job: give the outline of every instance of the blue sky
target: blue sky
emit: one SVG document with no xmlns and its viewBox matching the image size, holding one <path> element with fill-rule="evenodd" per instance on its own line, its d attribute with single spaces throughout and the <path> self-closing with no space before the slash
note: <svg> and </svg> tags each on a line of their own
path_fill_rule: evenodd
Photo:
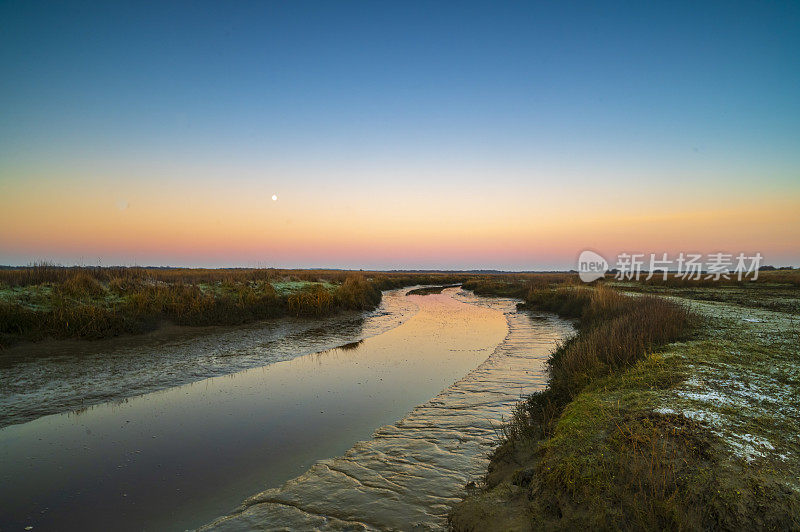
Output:
<svg viewBox="0 0 800 532">
<path fill-rule="evenodd" d="M 494 3 L 397 2 L 83 2 L 53 3 L 4 1 L 0 6 L 0 95 L 5 110 L 0 115 L 0 184 L 13 188 L 34 181 L 81 188 L 111 180 L 129 191 L 147 180 L 203 188 L 228 179 L 246 195 L 266 175 L 275 189 L 337 185 L 346 190 L 385 182 L 389 194 L 400 180 L 409 187 L 470 188 L 500 184 L 533 193 L 540 187 L 567 197 L 596 186 L 633 188 L 644 197 L 666 181 L 713 201 L 718 189 L 739 189 L 741 196 L 773 194 L 798 198 L 800 178 L 800 6 L 797 2 L 659 3 L 510 2 Z M 3 262 L 26 260 L 28 251 L 9 241 Z"/>
</svg>

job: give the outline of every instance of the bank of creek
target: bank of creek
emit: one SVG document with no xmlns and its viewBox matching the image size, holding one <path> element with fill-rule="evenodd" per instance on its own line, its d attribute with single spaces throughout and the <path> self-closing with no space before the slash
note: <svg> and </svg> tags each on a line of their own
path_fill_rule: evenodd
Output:
<svg viewBox="0 0 800 532">
<path fill-rule="evenodd" d="M 436 529 L 444 525 L 448 507 L 459 498 L 466 483 L 483 475 L 498 423 L 520 396 L 545 385 L 544 362 L 555 343 L 571 333 L 572 325 L 553 316 L 516 312 L 513 300 L 482 298 L 455 287 L 436 295 L 405 295 L 408 289 L 385 293 L 381 308 L 362 319 L 333 318 L 321 327 L 299 321 L 211 331 L 199 337 L 146 338 L 125 346 L 107 345 L 82 362 L 65 352 L 49 363 L 43 358 L 15 367 L 13 357 L 3 362 L 3 384 L 14 383 L 0 395 L 4 428 L 0 429 L 0 529 L 177 530 L 201 527 L 223 530 L 341 528 L 354 529 Z M 62 381 L 46 375 L 53 363 L 65 373 Z M 80 410 L 55 414 L 60 403 L 62 410 L 82 406 Z M 87 366 L 92 360 L 104 362 L 98 369 Z"/>
</svg>

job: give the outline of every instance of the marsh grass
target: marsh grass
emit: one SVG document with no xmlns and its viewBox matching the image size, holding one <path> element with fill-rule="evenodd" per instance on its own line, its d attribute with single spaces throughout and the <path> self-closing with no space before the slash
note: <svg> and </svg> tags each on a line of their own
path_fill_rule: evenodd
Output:
<svg viewBox="0 0 800 532">
<path fill-rule="evenodd" d="M 560 312 L 563 316 L 580 317 L 579 333 L 558 346 L 548 360 L 549 379 L 547 388 L 541 392 L 535 393 L 519 404 L 506 428 L 510 440 L 527 435 L 546 436 L 550 433 L 560 411 L 588 385 L 597 379 L 633 365 L 654 349 L 688 335 L 693 316 L 682 305 L 652 296 L 635 297 L 625 296 L 610 288 L 600 286 L 595 289 L 583 288 L 558 288 L 533 291 L 526 301 L 526 307 Z"/>
<path fill-rule="evenodd" d="M 325 270 L 146 268 L 140 267 L 63 267 L 48 263 L 41 263 L 22 268 L 0 268 L 0 347 L 22 340 L 38 340 L 46 337 L 63 338 L 97 338 L 152 330 L 165 321 L 183 325 L 229 325 L 286 315 L 316 317 L 345 310 L 366 310 L 375 308 L 381 301 L 381 291 L 420 284 L 446 286 L 468 282 L 488 290 L 504 289 L 509 295 L 523 297 L 534 288 L 560 283 L 570 283 L 578 279 L 573 275 L 552 274 L 488 275 L 473 274 L 384 272 Z"/>
<path fill-rule="evenodd" d="M 593 292 L 591 288 L 580 286 L 559 286 L 551 288 L 537 288 L 529 289 L 525 295 L 525 303 L 520 307 L 553 312 L 563 317 L 576 318 L 581 318 L 592 299 Z"/>
<path fill-rule="evenodd" d="M 494 297 L 508 297 L 527 300 L 531 295 L 550 288 L 574 286 L 581 284 L 577 274 L 565 273 L 542 273 L 534 274 L 500 275 L 496 276 L 470 279 L 463 283 L 463 288 L 479 295 Z"/>
<path fill-rule="evenodd" d="M 527 305 L 561 309 L 570 316 L 580 315 L 579 334 L 556 348 L 549 363 L 550 378 L 546 389 L 521 401 L 503 427 L 482 490 L 473 490 L 449 517 L 453 530 L 513 529 L 518 530 L 580 529 L 623 530 L 795 529 L 800 527 L 800 496 L 788 486 L 796 485 L 796 467 L 788 465 L 780 453 L 792 448 L 797 427 L 774 416 L 756 418 L 748 412 L 735 411 L 729 398 L 708 415 L 723 416 L 743 434 L 767 434 L 777 449 L 772 456 L 746 461 L 731 451 L 731 440 L 722 438 L 725 430 L 680 413 L 674 389 L 698 377 L 698 365 L 708 365 L 709 376 L 738 368 L 742 375 L 755 374 L 754 362 L 745 356 L 777 362 L 789 354 L 770 346 L 768 338 L 758 337 L 757 346 L 748 344 L 746 333 L 719 333 L 720 324 L 670 301 L 650 296 L 628 297 L 600 284 L 587 300 L 561 287 L 552 287 L 527 299 Z M 735 318 L 727 327 L 741 320 L 741 307 L 730 306 Z M 772 287 L 766 283 L 752 294 L 771 294 Z M 775 410 L 775 404 L 764 402 L 759 408 Z M 780 393 L 792 383 L 772 386 Z M 773 380 L 774 367 L 764 374 Z M 723 381 L 732 377 L 726 373 L 717 377 Z M 778 404 L 781 413 L 792 406 Z M 770 394 L 763 386 L 759 393 Z"/>
<path fill-rule="evenodd" d="M 374 308 L 381 302 L 381 291 L 377 283 L 371 282 L 362 275 L 355 274 L 347 277 L 341 285 L 334 293 L 334 300 L 338 307 L 347 310 L 365 310 Z"/>
<path fill-rule="evenodd" d="M 316 317 L 344 310 L 366 310 L 375 308 L 381 301 L 381 286 L 419 282 L 419 276 L 391 275 L 370 278 L 362 273 L 331 271 L 237 270 L 203 270 L 136 268 L 66 268 L 40 263 L 30 268 L 0 269 L 0 347 L 22 340 L 38 340 L 46 337 L 90 339 L 152 330 L 165 320 L 180 325 L 231 325 L 287 315 Z"/>
<path fill-rule="evenodd" d="M 288 306 L 291 313 L 297 316 L 308 315 L 320 316 L 330 313 L 334 299 L 332 293 L 319 284 L 315 284 L 288 297 Z"/>
<path fill-rule="evenodd" d="M 55 285 L 55 290 L 58 295 L 75 298 L 88 299 L 101 297 L 105 294 L 105 290 L 102 284 L 95 278 L 84 271 L 78 271 L 69 275 L 64 281 Z"/>
<path fill-rule="evenodd" d="M 444 289 L 460 286 L 459 284 L 454 284 L 450 285 L 431 286 L 414 289 L 406 293 L 406 295 L 426 295 L 441 294 Z"/>
<path fill-rule="evenodd" d="M 359 311 L 374 309 L 380 303 L 382 290 L 418 284 L 452 284 L 475 276 L 431 273 L 377 272 L 358 272 L 334 270 L 224 269 L 208 269 L 117 267 L 61 267 L 46 262 L 23 268 L 0 268 L 0 347 L 22 340 L 39 340 L 47 337 L 91 339 L 152 330 L 165 321 L 181 325 L 232 325 L 287 315 L 309 317 L 317 317 L 346 310 Z"/>
<path fill-rule="evenodd" d="M 753 274 L 740 278 L 735 274 L 729 275 L 727 279 L 723 277 L 719 279 L 709 278 L 708 274 L 686 276 L 679 276 L 673 273 L 668 274 L 665 280 L 663 273 L 658 273 L 648 280 L 646 275 L 642 276 L 637 283 L 649 286 L 659 286 L 673 288 L 705 288 L 738 287 L 757 284 L 763 284 L 784 285 L 796 287 L 800 287 L 800 269 L 782 269 L 778 270 L 771 270 L 759 271 L 757 278 L 753 281 Z"/>
<path fill-rule="evenodd" d="M 656 297 L 629 297 L 603 286 L 592 288 L 561 284 L 528 290 L 524 307 L 557 312 L 566 317 L 580 318 L 579 333 L 557 347 L 548 361 L 549 378 L 547 387 L 518 403 L 502 430 L 500 445 L 495 451 L 486 481 L 488 491 L 506 482 L 523 488 L 529 495 L 521 513 L 529 524 L 535 520 L 540 527 L 564 526 L 568 528 L 583 519 L 581 526 L 611 526 L 600 514 L 585 511 L 572 523 L 561 519 L 584 503 L 576 494 L 584 486 L 621 476 L 607 461 L 616 459 L 629 449 L 619 443 L 633 433 L 633 446 L 640 454 L 626 466 L 625 474 L 632 468 L 652 464 L 646 490 L 655 490 L 665 497 L 672 497 L 675 483 L 661 467 L 666 461 L 644 452 L 668 451 L 674 446 L 663 439 L 648 443 L 643 440 L 644 430 L 635 430 L 625 421 L 616 423 L 620 441 L 610 441 L 596 436 L 594 423 L 613 423 L 602 405 L 581 400 L 583 392 L 593 384 L 625 371 L 643 359 L 652 350 L 688 334 L 693 318 L 685 307 Z M 488 523 L 474 514 L 475 507 L 486 513 L 482 498 L 478 496 L 459 505 L 451 516 L 451 525 L 457 530 L 470 530 L 477 522 Z M 653 513 L 645 511 L 643 520 L 637 518 L 637 523 L 645 524 Z M 654 501 L 653 496 L 645 496 L 647 505 Z M 597 452 L 587 452 L 582 446 L 588 446 Z M 524 464 L 521 469 L 509 464 Z M 642 502 L 637 501 L 636 506 L 643 509 Z"/>
</svg>

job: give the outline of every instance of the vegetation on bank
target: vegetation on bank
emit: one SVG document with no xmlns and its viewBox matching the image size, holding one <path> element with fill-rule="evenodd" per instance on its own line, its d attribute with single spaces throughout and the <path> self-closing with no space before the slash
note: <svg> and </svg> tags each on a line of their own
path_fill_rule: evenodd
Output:
<svg viewBox="0 0 800 532">
<path fill-rule="evenodd" d="M 529 295 L 545 288 L 556 286 L 568 286 L 581 284 L 577 274 L 569 273 L 541 273 L 537 274 L 522 274 L 499 276 L 488 278 L 474 278 L 463 283 L 463 288 L 474 292 L 479 295 L 494 297 L 508 297 L 520 299 L 527 299 Z"/>
<path fill-rule="evenodd" d="M 460 284 L 450 284 L 452 285 L 431 286 L 414 289 L 407 292 L 406 295 L 425 295 L 440 294 L 444 289 L 449 288 L 460 286 Z"/>
<path fill-rule="evenodd" d="M 588 284 L 581 282 L 576 273 L 555 273 L 500 275 L 488 278 L 477 277 L 464 282 L 463 287 L 480 295 L 495 297 L 510 297 L 523 300 L 519 307 L 553 312 L 565 317 L 580 318 L 588 291 L 572 290 L 577 287 L 588 289 L 593 286 L 604 285 L 626 292 L 635 292 L 702 301 L 715 301 L 797 314 L 800 313 L 800 300 L 797 296 L 800 285 L 800 269 L 777 269 L 768 266 L 765 271 L 760 271 L 756 280 L 749 278 L 738 280 L 734 275 L 729 279 L 721 278 L 717 280 L 707 279 L 705 274 L 698 278 L 686 278 L 670 273 L 665 280 L 662 274 L 656 274 L 649 280 L 646 272 L 637 280 L 617 280 L 612 274 Z M 555 288 L 556 292 L 543 289 L 547 288 Z"/>
<path fill-rule="evenodd" d="M 797 296 L 799 286 L 793 283 L 800 280 L 800 275 L 794 274 L 795 279 L 790 278 L 774 279 L 770 276 L 765 276 L 768 280 L 763 282 L 732 284 L 713 287 L 701 286 L 671 286 L 658 284 L 612 281 L 606 283 L 621 290 L 703 301 L 714 301 L 756 308 L 762 308 L 781 312 L 800 313 L 800 301 Z"/>
<path fill-rule="evenodd" d="M 796 438 L 800 424 L 800 406 L 791 398 L 800 395 L 796 318 L 790 313 L 764 310 L 752 302 L 749 309 L 734 304 L 641 296 L 626 296 L 602 285 L 590 288 L 561 283 L 526 293 L 524 306 L 580 317 L 578 335 L 557 348 L 549 363 L 549 386 L 519 403 L 511 419 L 504 425 L 500 444 L 493 455 L 484 485 L 471 491 L 449 516 L 453 530 L 620 529 L 787 529 L 800 527 L 800 447 Z M 757 284 L 768 294 L 772 283 Z"/>
<path fill-rule="evenodd" d="M 21 340 L 35 341 L 45 338 L 99 338 L 128 333 L 139 333 L 152 330 L 165 320 L 180 325 L 232 325 L 283 316 L 319 316 L 347 310 L 370 310 L 380 303 L 382 290 L 417 284 L 450 283 L 460 280 L 446 274 L 400 274 L 327 270 L 225 269 L 109 268 L 68 268 L 44 264 L 29 267 L 0 269 L 0 348 Z"/>
</svg>

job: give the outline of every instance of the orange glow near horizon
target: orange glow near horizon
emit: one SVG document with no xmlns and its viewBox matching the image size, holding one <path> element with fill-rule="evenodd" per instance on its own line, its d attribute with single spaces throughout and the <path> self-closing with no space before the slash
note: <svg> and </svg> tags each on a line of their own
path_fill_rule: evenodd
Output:
<svg viewBox="0 0 800 532">
<path fill-rule="evenodd" d="M 570 268 L 580 250 L 591 248 L 610 256 L 622 251 L 654 252 L 759 252 L 775 261 L 796 260 L 800 244 L 800 205 L 793 194 L 738 194 L 700 191 L 690 198 L 680 198 L 679 191 L 647 199 L 632 193 L 611 194 L 601 186 L 585 192 L 577 187 L 519 187 L 513 191 L 465 185 L 459 189 L 433 185 L 421 190 L 412 185 L 366 186 L 355 193 L 330 187 L 311 190 L 289 187 L 273 191 L 265 185 L 256 190 L 218 184 L 188 188 L 175 183 L 141 182 L 133 194 L 124 194 L 101 181 L 80 183 L 72 180 L 6 183 L 3 188 L 4 203 L 0 219 L 0 244 L 4 254 L 38 260 L 57 260 L 66 256 L 92 264 L 99 260 L 102 264 L 253 265 L 292 267 L 412 268 L 416 267 L 526 269 Z"/>
</svg>

